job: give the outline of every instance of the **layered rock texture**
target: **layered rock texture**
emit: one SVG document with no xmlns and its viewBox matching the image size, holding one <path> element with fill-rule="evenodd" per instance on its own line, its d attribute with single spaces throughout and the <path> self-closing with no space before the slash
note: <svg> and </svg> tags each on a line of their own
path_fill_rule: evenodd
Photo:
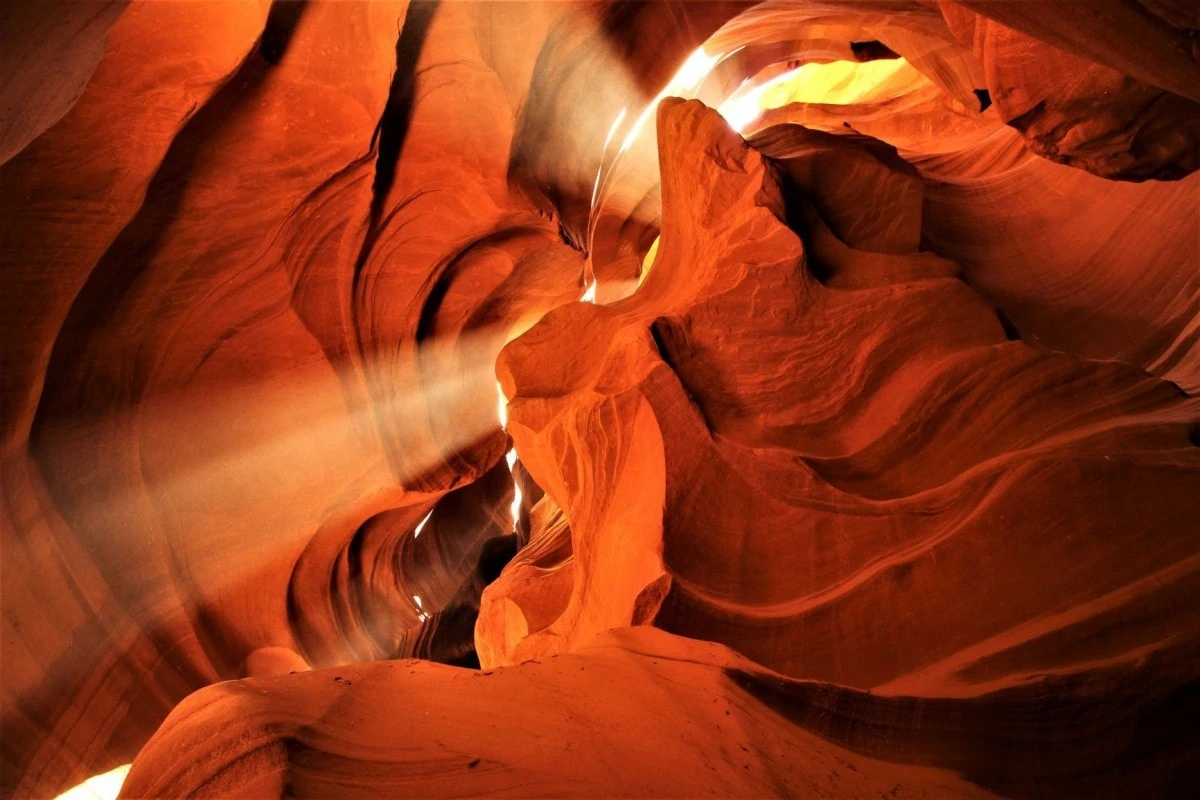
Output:
<svg viewBox="0 0 1200 800">
<path fill-rule="evenodd" d="M 583 3 L 225 0 L 20 3 L 0 11 L 4 74 L 0 127 L 0 687 L 0 795 L 47 798 L 127 763 L 123 797 L 552 796 L 1018 797 L 1193 796 L 1200 781 L 1200 102 L 1196 10 L 1181 0 L 914 0 Z"/>
</svg>

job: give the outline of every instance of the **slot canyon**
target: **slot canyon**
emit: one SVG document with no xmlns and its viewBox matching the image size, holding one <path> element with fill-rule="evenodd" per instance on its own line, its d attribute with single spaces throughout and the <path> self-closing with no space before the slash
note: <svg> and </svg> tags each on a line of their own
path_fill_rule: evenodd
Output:
<svg viewBox="0 0 1200 800">
<path fill-rule="evenodd" d="M 803 798 L 1183 798 L 1200 796 L 1200 8 L 1185 0 L 10 0 L 0 11 L 0 697 L 0 798 L 672 797 Z"/>
</svg>

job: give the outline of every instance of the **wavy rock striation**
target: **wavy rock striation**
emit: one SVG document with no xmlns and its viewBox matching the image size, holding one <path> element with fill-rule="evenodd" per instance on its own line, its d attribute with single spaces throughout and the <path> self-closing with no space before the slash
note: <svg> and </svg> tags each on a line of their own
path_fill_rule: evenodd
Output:
<svg viewBox="0 0 1200 800">
<path fill-rule="evenodd" d="M 1200 406 L 1173 386 L 1126 365 L 1088 361 L 1013 341 L 1001 318 L 958 278 L 955 264 L 920 251 L 921 179 L 885 145 L 794 128 L 770 128 L 747 145 L 699 102 L 665 101 L 658 112 L 665 217 L 659 255 L 638 294 L 610 306 L 558 308 L 504 350 L 498 366 L 510 404 L 510 430 L 527 467 L 570 522 L 573 580 L 531 569 L 521 558 L 486 592 L 478 635 L 493 664 L 514 663 L 572 649 L 599 629 L 650 621 L 673 632 L 726 643 L 759 663 L 791 676 L 923 697 L 976 697 L 1047 681 L 1106 681 L 1114 695 L 1136 691 L 1136 667 L 1149 659 L 1175 673 L 1178 692 L 1194 687 L 1197 620 L 1185 600 L 1198 586 L 1193 502 L 1200 475 L 1195 423 Z M 523 615 L 545 616 L 547 594 L 560 598 L 561 614 L 547 625 Z M 563 352 L 566 330 L 584 347 Z"/>
<path fill-rule="evenodd" d="M 1183 788 L 1188 749 L 1195 746 L 1195 732 L 1161 730 L 1182 737 L 1113 749 L 1097 743 L 1095 732 L 1134 734 L 1140 723 L 1171 710 L 1178 697 L 1160 691 L 1140 699 L 1115 720 L 1107 711 L 1105 687 L 1087 683 L 1057 685 L 1057 702 L 1048 705 L 1037 686 L 1006 690 L 971 699 L 885 697 L 823 683 L 791 680 L 771 673 L 720 646 L 679 638 L 643 626 L 606 632 L 572 653 L 485 672 L 469 672 L 420 661 L 387 661 L 275 678 L 226 683 L 200 691 L 180 704 L 133 765 L 123 796 L 311 796 L 376 797 L 381 795 L 664 796 L 793 796 L 990 797 L 1043 791 L 1072 794 L 1137 788 L 1142 793 Z M 646 740 L 673 743 L 669 749 L 647 749 Z"/>
</svg>

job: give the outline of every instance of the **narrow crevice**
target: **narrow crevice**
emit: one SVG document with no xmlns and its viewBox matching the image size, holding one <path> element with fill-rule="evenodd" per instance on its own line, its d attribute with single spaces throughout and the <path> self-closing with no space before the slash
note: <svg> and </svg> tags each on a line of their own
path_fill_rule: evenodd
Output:
<svg viewBox="0 0 1200 800">
<path fill-rule="evenodd" d="M 258 53 L 270 66 L 278 66 L 290 46 L 306 8 L 308 0 L 275 0 L 268 13 L 268 17 L 258 47 Z"/>
<path fill-rule="evenodd" d="M 473 242 L 466 247 L 452 254 L 434 267 L 422 288 L 419 296 L 424 297 L 418 316 L 414 342 L 419 345 L 431 338 L 436 327 L 437 315 L 446 296 L 454 282 L 468 262 L 469 256 L 492 247 L 501 248 L 506 244 L 536 231 L 536 229 L 520 227 L 514 227 L 498 231 Z"/>
<path fill-rule="evenodd" d="M 1018 329 L 1008 316 L 1000 309 L 997 308 L 994 311 L 1005 333 L 1006 337 L 1009 341 L 1021 341 L 1022 338 Z"/>
<path fill-rule="evenodd" d="M 850 48 L 856 59 L 860 62 L 879 60 L 894 60 L 902 57 L 885 44 L 876 40 L 872 41 L 850 42 Z"/>
<path fill-rule="evenodd" d="M 658 317 L 650 326 L 651 337 L 660 358 L 674 376 L 689 403 L 696 412 L 709 432 L 714 432 L 715 428 L 698 399 L 695 393 L 680 373 L 676 363 L 672 356 L 669 340 L 671 336 L 671 331 L 675 324 L 671 319 L 664 317 Z"/>
<path fill-rule="evenodd" d="M 586 248 L 581 243 L 577 242 L 572 234 L 564 225 L 560 220 L 557 226 L 557 230 L 559 238 L 565 245 L 583 254 L 587 254 Z"/>
<path fill-rule="evenodd" d="M 416 67 L 440 0 L 420 0 L 410 5 L 396 45 L 396 66 L 384 111 L 373 135 L 373 145 L 377 147 L 376 173 L 373 188 L 372 222 L 377 222 L 381 216 L 382 206 L 394 182 L 400 154 L 407 136 L 414 104 L 417 73 Z"/>
<path fill-rule="evenodd" d="M 415 103 L 415 89 L 418 77 L 417 64 L 441 0 L 420 0 L 411 4 L 405 17 L 395 48 L 395 69 L 383 112 L 372 136 L 371 147 L 376 153 L 375 175 L 372 186 L 372 194 L 367 233 L 355 263 L 354 274 L 355 284 L 379 235 L 387 198 L 395 183 L 397 169 L 407 136 Z"/>
</svg>

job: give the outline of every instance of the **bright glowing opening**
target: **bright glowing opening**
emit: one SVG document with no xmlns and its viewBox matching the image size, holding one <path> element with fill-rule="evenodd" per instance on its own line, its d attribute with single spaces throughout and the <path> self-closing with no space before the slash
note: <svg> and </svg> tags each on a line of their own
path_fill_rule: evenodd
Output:
<svg viewBox="0 0 1200 800">
<path fill-rule="evenodd" d="M 919 75 L 904 59 L 887 59 L 865 62 L 838 61 L 829 63 L 808 63 L 747 88 L 746 82 L 717 109 L 735 131 L 744 132 L 765 110 L 777 108 L 793 103 L 813 103 L 845 105 L 887 98 L 892 93 L 910 88 Z"/>
<path fill-rule="evenodd" d="M 428 522 L 432 515 L 433 511 L 432 509 L 418 524 L 414 530 L 413 535 L 414 540 L 418 538 L 423 529 Z"/>
<path fill-rule="evenodd" d="M 499 382 L 496 383 L 498 400 L 498 416 L 499 422 L 502 428 L 506 429 L 508 420 L 507 413 L 507 399 Z"/>
<path fill-rule="evenodd" d="M 518 524 L 523 496 L 521 488 L 514 475 L 513 488 L 514 486 L 514 495 L 510 510 L 512 518 L 512 531 L 516 531 Z M 509 452 L 510 461 L 508 461 L 510 473 L 516 461 L 516 455 L 515 450 Z"/>
<path fill-rule="evenodd" d="M 57 797 L 56 800 L 112 800 L 116 799 L 130 770 L 132 764 L 126 764 L 117 767 L 110 771 L 90 778 Z"/>
<path fill-rule="evenodd" d="M 521 488 L 513 475 L 514 497 L 511 507 L 512 529 L 515 533 L 517 527 L 522 499 Z M 498 393 L 500 397 L 500 406 L 501 423 L 505 428 L 507 424 L 507 408 L 506 399 L 499 383 L 497 383 Z M 515 448 L 511 448 L 506 454 L 505 459 L 511 476 L 517 460 L 517 454 Z M 592 294 L 592 302 L 594 302 L 594 296 L 595 284 L 593 283 L 589 289 Z"/>
<path fill-rule="evenodd" d="M 587 288 L 584 293 L 580 298 L 582 302 L 592 303 L 596 303 L 596 283 L 594 280 Z"/>
<path fill-rule="evenodd" d="M 762 98 L 767 89 L 773 85 L 788 80 L 798 69 L 775 77 L 754 88 L 740 95 L 736 93 L 723 103 L 718 110 L 732 129 L 739 132 L 744 132 L 749 125 L 760 116 L 762 109 Z"/>
<path fill-rule="evenodd" d="M 642 268 L 638 278 L 639 288 L 646 278 L 653 266 L 656 259 L 661 237 L 656 237 L 642 260 Z"/>
</svg>

